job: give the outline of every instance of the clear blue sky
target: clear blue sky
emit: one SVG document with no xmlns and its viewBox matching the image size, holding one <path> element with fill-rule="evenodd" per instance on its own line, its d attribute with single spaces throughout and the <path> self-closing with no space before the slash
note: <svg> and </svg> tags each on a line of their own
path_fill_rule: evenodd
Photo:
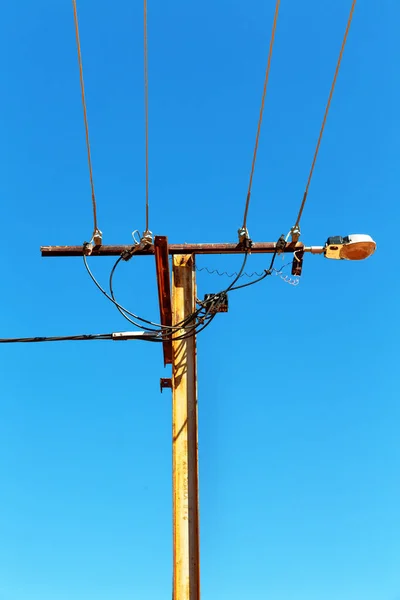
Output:
<svg viewBox="0 0 400 600">
<path fill-rule="evenodd" d="M 301 283 L 296 289 L 276 277 L 231 296 L 229 315 L 220 315 L 199 339 L 199 394 L 202 584 L 203 600 L 400 600 L 400 462 L 398 385 L 399 293 L 396 240 L 399 221 L 399 1 L 367 0 L 358 3 L 304 217 L 302 239 L 309 244 L 323 244 L 329 235 L 369 232 L 378 242 L 378 252 L 366 262 L 348 263 L 307 256 Z M 171 393 L 159 394 L 159 378 L 166 375 L 159 346 L 134 343 L 90 342 L 0 347 L 0 600 L 163 600 L 171 597 Z M 1 337 L 107 332 L 130 327 L 89 281 L 80 259 L 41 259 L 40 244 L 80 244 L 92 234 L 91 211 L 71 2 L 23 1 L 4 3 L 0 25 L 1 87 L 1 199 L 2 288 Z M 242 219 L 274 8 L 274 1 L 205 0 L 201 3 L 149 1 L 150 177 L 150 228 L 172 241 L 235 241 Z M 303 192 L 351 2 L 282 1 L 248 226 L 253 240 L 274 240 L 292 227 Z M 142 3 L 83 0 L 78 5 L 100 227 L 106 243 L 129 243 L 131 230 L 144 228 L 144 157 Z M 122 265 L 116 281 L 120 299 L 139 313 L 157 318 L 154 261 L 145 258 Z M 204 257 L 197 265 L 236 270 L 239 258 Z M 203 273 L 198 276 L 200 294 L 219 290 L 226 281 Z M 113 259 L 91 260 L 96 275 L 105 283 Z M 248 271 L 267 267 L 267 258 L 250 257 Z"/>
</svg>

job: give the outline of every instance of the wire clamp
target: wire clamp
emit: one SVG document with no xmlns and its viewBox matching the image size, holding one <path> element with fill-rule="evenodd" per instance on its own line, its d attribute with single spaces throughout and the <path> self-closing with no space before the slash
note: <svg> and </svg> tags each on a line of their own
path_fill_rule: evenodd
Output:
<svg viewBox="0 0 400 600">
<path fill-rule="evenodd" d="M 93 232 L 92 241 L 95 246 L 101 246 L 102 244 L 102 233 L 98 228 Z"/>
<path fill-rule="evenodd" d="M 123 252 L 121 256 L 124 261 L 128 261 L 132 258 L 134 254 L 141 250 L 144 250 L 148 248 L 153 245 L 153 235 L 151 231 L 147 230 L 143 234 L 139 242 L 135 237 L 137 231 L 133 232 L 134 245 L 130 249 Z"/>
<path fill-rule="evenodd" d="M 206 294 L 202 303 L 202 305 L 206 310 L 208 314 L 214 315 L 218 313 L 228 313 L 228 294 L 225 292 L 221 292 L 217 294 Z"/>
<path fill-rule="evenodd" d="M 291 228 L 290 233 L 292 240 L 292 242 L 297 243 L 300 237 L 301 231 L 299 225 L 295 225 Z"/>
<path fill-rule="evenodd" d="M 143 248 L 153 245 L 153 235 L 151 231 L 147 230 L 145 231 L 144 231 L 143 235 L 140 241 L 140 244 L 142 245 L 142 249 Z"/>
<path fill-rule="evenodd" d="M 135 253 L 136 252 L 137 252 L 139 248 L 139 244 L 133 246 L 129 249 L 124 251 L 121 255 L 122 259 L 127 262 L 128 261 L 132 258 Z"/>
<path fill-rule="evenodd" d="M 86 242 L 86 240 L 83 244 L 83 254 L 86 256 L 90 256 L 92 253 L 94 247 L 93 242 Z"/>
<path fill-rule="evenodd" d="M 239 241 L 239 245 L 241 245 L 244 249 L 249 250 L 251 249 L 252 245 L 252 240 L 250 239 L 248 231 L 246 227 L 241 227 L 238 231 Z"/>
<path fill-rule="evenodd" d="M 276 252 L 278 255 L 282 253 L 284 250 L 286 246 L 286 242 L 287 243 L 283 234 L 282 234 L 278 240 L 275 245 Z"/>
</svg>

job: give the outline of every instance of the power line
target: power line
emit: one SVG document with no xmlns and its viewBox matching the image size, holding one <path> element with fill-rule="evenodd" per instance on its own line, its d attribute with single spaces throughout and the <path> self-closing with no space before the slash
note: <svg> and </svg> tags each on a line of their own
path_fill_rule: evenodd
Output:
<svg viewBox="0 0 400 600">
<path fill-rule="evenodd" d="M 80 81 L 82 101 L 83 112 L 85 128 L 87 153 L 91 190 L 94 226 L 93 235 L 93 240 L 96 245 L 100 245 L 102 241 L 102 232 L 99 230 L 97 220 L 97 209 L 94 184 L 89 134 L 84 82 L 82 61 L 79 28 L 76 0 L 72 0 L 73 7 L 75 28 L 77 48 L 78 60 L 80 77 Z"/>
<path fill-rule="evenodd" d="M 160 342 L 186 339 L 202 331 L 209 323 L 205 325 L 205 321 L 211 321 L 215 316 L 217 307 L 222 301 L 224 294 L 231 290 L 242 274 L 248 257 L 248 252 L 246 252 L 241 269 L 230 285 L 225 290 L 209 296 L 206 307 L 203 303 L 199 302 L 200 307 L 192 313 L 184 320 L 172 326 L 167 326 L 159 324 L 143 318 L 130 311 L 117 302 L 113 290 L 113 278 L 116 268 L 122 260 L 122 255 L 118 258 L 111 271 L 109 280 L 110 294 L 107 293 L 94 276 L 89 267 L 85 253 L 83 253 L 83 259 L 85 267 L 90 277 L 96 286 L 107 299 L 111 301 L 125 319 L 132 324 L 145 331 L 148 335 L 145 340 Z M 178 332 L 184 330 L 181 334 Z"/>
<path fill-rule="evenodd" d="M 312 163 L 303 198 L 295 224 L 292 229 L 292 233 L 297 233 L 297 238 L 300 230 L 300 222 L 306 202 L 309 189 L 320 146 L 327 118 L 332 98 L 341 64 L 342 58 L 351 24 L 356 3 L 356 0 L 353 0 L 352 3 L 350 12 L 338 60 L 325 111 L 319 135 L 317 144 Z"/>
<path fill-rule="evenodd" d="M 246 230 L 247 218 L 250 201 L 253 177 L 257 155 L 258 146 L 261 127 L 263 115 L 265 100 L 267 89 L 270 69 L 273 49 L 274 42 L 280 3 L 280 0 L 277 0 L 276 3 L 273 24 L 271 38 L 270 42 L 268 59 L 265 77 L 262 99 L 258 124 L 255 144 L 248 188 L 243 221 L 243 230 Z"/>
<path fill-rule="evenodd" d="M 202 306 L 182 321 L 173 326 L 166 326 L 150 321 L 139 316 L 125 308 L 117 302 L 114 295 L 112 282 L 116 267 L 121 262 L 121 256 L 116 262 L 111 271 L 109 283 L 110 287 L 110 295 L 105 291 L 96 279 L 90 269 L 85 254 L 83 256 L 85 267 L 89 275 L 96 286 L 108 300 L 110 300 L 126 320 L 137 327 L 143 330 L 147 335 L 146 340 L 151 341 L 162 342 L 168 339 L 171 341 L 181 339 L 185 339 L 202 331 L 204 327 L 198 328 L 211 316 L 213 319 L 215 315 L 210 315 L 211 309 L 220 301 L 212 298 L 209 303 L 209 308 L 207 312 Z M 176 337 L 168 337 L 179 333 L 181 329 L 185 329 L 185 333 Z M 142 326 L 141 322 L 147 324 Z M 154 327 L 147 327 L 151 325 Z"/>
<path fill-rule="evenodd" d="M 147 28 L 147 0 L 144 0 L 144 84 L 145 106 L 145 189 L 146 201 L 145 216 L 145 234 L 149 232 L 149 170 L 148 147 L 149 136 L 148 125 L 148 51 Z"/>
<path fill-rule="evenodd" d="M 85 254 L 83 251 L 83 261 L 88 274 L 99 290 L 117 309 L 127 321 L 146 332 L 148 341 L 158 342 L 173 341 L 187 339 L 199 333 L 208 326 L 215 317 L 221 304 L 226 300 L 227 294 L 231 291 L 241 289 L 260 282 L 275 271 L 273 267 L 277 254 L 285 249 L 286 244 L 283 234 L 277 242 L 269 267 L 257 279 L 242 285 L 236 285 L 243 275 L 249 253 L 248 249 L 244 254 L 244 258 L 239 272 L 235 273 L 235 278 L 225 289 L 217 293 L 208 295 L 206 301 L 197 301 L 198 308 L 182 321 L 173 325 L 164 325 L 145 319 L 123 307 L 116 299 L 113 288 L 113 278 L 117 267 L 123 260 L 123 254 L 118 258 L 111 270 L 109 278 L 109 287 L 110 293 L 107 293 L 92 273 Z"/>
<path fill-rule="evenodd" d="M 152 336 L 145 332 L 139 332 L 135 331 L 133 332 L 117 332 L 102 334 L 82 334 L 71 336 L 49 336 L 17 338 L 0 338 L 0 343 L 4 344 L 9 343 L 37 343 L 44 342 L 67 341 L 82 341 L 105 340 L 111 340 L 115 341 L 124 340 L 132 340 L 136 339 L 141 340 L 148 340 L 152 341 Z"/>
<path fill-rule="evenodd" d="M 115 263 L 110 275 L 110 296 L 97 281 L 89 268 L 85 254 L 83 254 L 85 266 L 91 278 L 98 288 L 116 307 L 127 320 L 144 331 L 122 332 L 99 334 L 82 334 L 71 336 L 45 336 L 10 338 L 0 338 L 0 344 L 21 343 L 38 343 L 62 341 L 125 340 L 132 340 L 136 339 L 145 341 L 162 343 L 168 341 L 185 340 L 199 333 L 209 326 L 218 312 L 219 306 L 224 303 L 228 292 L 251 286 L 261 281 L 274 272 L 279 275 L 285 266 L 278 270 L 273 267 L 277 255 L 284 250 L 286 243 L 282 235 L 276 244 L 269 268 L 257 279 L 241 285 L 235 285 L 244 274 L 244 270 L 248 259 L 249 251 L 245 252 L 244 259 L 239 272 L 235 273 L 235 279 L 222 291 L 209 295 L 205 301 L 196 301 L 200 307 L 183 320 L 173 326 L 164 326 L 142 318 L 129 311 L 118 303 L 115 298 L 112 285 L 112 278 L 117 266 L 122 261 L 122 255 Z M 129 315 L 156 328 L 146 327 L 130 319 Z M 289 280 L 288 283 L 297 284 Z"/>
<path fill-rule="evenodd" d="M 65 341 L 74 341 L 95 340 L 112 339 L 112 334 L 81 334 L 83 335 L 67 336 L 39 337 L 15 338 L 1 338 L 0 343 L 31 343 L 42 342 Z"/>
</svg>

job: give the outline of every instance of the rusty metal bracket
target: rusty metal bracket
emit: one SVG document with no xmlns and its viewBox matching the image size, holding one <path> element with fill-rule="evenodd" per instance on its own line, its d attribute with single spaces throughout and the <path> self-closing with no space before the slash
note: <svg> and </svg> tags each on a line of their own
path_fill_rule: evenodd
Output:
<svg viewBox="0 0 400 600">
<path fill-rule="evenodd" d="M 169 258 L 168 238 L 165 236 L 156 236 L 154 242 L 154 248 L 159 301 L 160 315 L 160 321 L 163 326 L 168 327 L 172 327 L 172 316 L 171 293 Z M 172 342 L 166 339 L 163 343 L 164 365 L 172 364 Z"/>
<path fill-rule="evenodd" d="M 170 378 L 160 378 L 160 391 L 162 394 L 163 390 L 163 389 L 170 388 L 168 389 L 172 389 L 172 379 Z"/>
<path fill-rule="evenodd" d="M 294 255 L 292 264 L 292 268 L 291 272 L 293 276 L 297 276 L 300 277 L 302 273 L 303 261 L 304 255 L 304 251 L 301 250 L 299 251 L 294 252 Z"/>
</svg>

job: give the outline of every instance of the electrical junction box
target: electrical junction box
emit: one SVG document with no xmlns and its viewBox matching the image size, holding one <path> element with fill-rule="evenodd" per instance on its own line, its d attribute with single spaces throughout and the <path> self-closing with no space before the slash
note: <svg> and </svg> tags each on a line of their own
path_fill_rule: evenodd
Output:
<svg viewBox="0 0 400 600">
<path fill-rule="evenodd" d="M 224 292 L 218 294 L 205 294 L 203 304 L 210 314 L 224 313 L 228 312 L 228 295 Z"/>
</svg>

